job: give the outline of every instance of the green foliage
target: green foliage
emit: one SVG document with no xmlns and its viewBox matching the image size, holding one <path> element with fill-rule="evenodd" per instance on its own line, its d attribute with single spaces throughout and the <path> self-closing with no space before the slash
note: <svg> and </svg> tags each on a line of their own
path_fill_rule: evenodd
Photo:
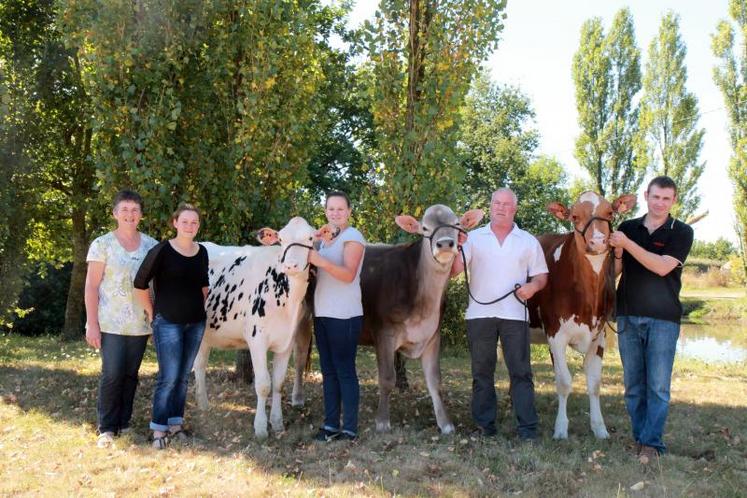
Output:
<svg viewBox="0 0 747 498">
<path fill-rule="evenodd" d="M 694 240 L 690 253 L 689 258 L 704 258 L 719 261 L 723 263 L 729 260 L 730 256 L 737 255 L 737 251 L 734 245 L 728 240 L 724 238 L 720 238 L 715 241 L 709 242 L 698 240 Z"/>
<path fill-rule="evenodd" d="M 736 231 L 742 236 L 742 247 L 747 246 L 747 115 L 744 110 L 747 100 L 747 81 L 744 76 L 747 71 L 747 55 L 744 51 L 744 45 L 747 41 L 745 34 L 747 30 L 747 0 L 729 0 L 729 13 L 742 36 L 739 42 L 739 55 L 734 53 L 735 37 L 735 29 L 729 21 L 723 20 L 719 22 L 716 32 L 712 37 L 712 51 L 721 62 L 713 71 L 714 80 L 722 93 L 729 118 L 728 126 L 732 149 L 732 156 L 729 163 L 729 173 L 734 189 L 734 207 L 739 226 Z M 743 250 L 743 267 L 747 270 L 747 260 Z"/>
<path fill-rule="evenodd" d="M 679 16 L 670 12 L 663 17 L 657 35 L 650 44 L 645 76 L 643 81 L 644 91 L 641 104 L 641 126 L 654 143 L 652 159 L 655 174 L 671 176 L 678 186 L 678 198 L 671 215 L 685 219 L 696 213 L 700 198 L 696 190 L 696 184 L 703 172 L 705 163 L 699 161 L 705 130 L 696 128 L 699 117 L 698 102 L 696 96 L 686 90 L 687 70 L 685 64 L 686 48 L 679 34 Z"/>
<path fill-rule="evenodd" d="M 93 168 L 89 157 L 91 134 L 86 93 L 81 83 L 76 51 L 63 45 L 54 1 L 9 0 L 0 5 L 0 64 L 3 74 L 3 102 L 10 110 L 2 114 L 3 154 L 9 156 L 9 169 L 3 180 L 2 194 L 11 204 L 6 205 L 12 246 L 3 261 L 14 274 L 9 277 L 10 289 L 18 289 L 17 278 L 23 273 L 25 259 L 45 260 L 54 262 L 76 260 L 78 295 L 82 295 L 85 250 L 88 242 L 87 209 L 93 194 Z M 0 303 L 4 313 L 12 299 Z M 80 304 L 83 299 L 70 302 Z"/>
<path fill-rule="evenodd" d="M 632 16 L 628 9 L 622 9 L 616 14 L 609 32 L 605 35 L 601 18 L 593 18 L 585 22 L 581 30 L 580 46 L 573 59 L 573 77 L 576 89 L 576 101 L 581 133 L 576 142 L 575 156 L 594 181 L 596 191 L 604 196 L 613 198 L 626 193 L 633 193 L 639 188 L 646 170 L 645 157 L 645 142 L 639 129 L 638 108 L 635 97 L 641 87 L 640 56 L 636 43 Z"/>
<path fill-rule="evenodd" d="M 3 283 L 0 287 L 0 326 L 11 318 L 10 311 L 14 306 L 21 290 L 24 275 L 26 271 L 26 255 L 24 250 L 25 242 L 30 233 L 28 222 L 30 215 L 25 206 L 32 198 L 28 173 L 29 166 L 22 152 L 23 147 L 22 138 L 19 134 L 16 123 L 20 109 L 16 107 L 11 110 L 10 103 L 14 100 L 11 96 L 5 69 L 5 60 L 0 59 L 0 162 L 3 166 L 3 173 L 0 177 L 0 218 L 6 221 L 0 224 L 0 279 Z M 0 38 L 0 45 L 5 41 Z"/>
<path fill-rule="evenodd" d="M 144 222 L 146 230 L 157 235 L 166 231 L 169 213 L 179 201 L 192 201 L 205 211 L 202 237 L 220 242 L 245 242 L 252 237 L 246 228 L 282 224 L 295 209 L 295 203 L 307 177 L 305 166 L 314 151 L 317 119 L 323 108 L 324 63 L 331 54 L 327 41 L 332 25 L 344 11 L 312 3 L 268 0 L 257 2 L 144 0 L 134 3 L 127 1 L 104 2 L 68 1 L 65 17 L 70 20 L 69 42 L 83 47 L 81 56 L 94 101 L 97 147 L 95 152 L 97 171 L 104 199 L 126 184 L 141 191 L 151 215 Z"/>
<path fill-rule="evenodd" d="M 375 146 L 369 151 L 370 183 L 363 200 L 364 218 L 376 222 L 364 228 L 372 239 L 391 240 L 400 233 L 391 221 L 396 214 L 405 213 L 419 217 L 424 207 L 436 202 L 454 205 L 456 186 L 462 175 L 456 156 L 460 109 L 479 66 L 496 46 L 503 26 L 505 0 L 453 0 L 442 2 L 430 0 L 382 0 L 373 22 L 367 21 L 361 30 L 360 45 L 366 56 L 366 68 L 371 76 L 367 79 L 375 132 Z"/>
<path fill-rule="evenodd" d="M 460 194 L 459 208 L 481 208 L 488 212 L 492 192 L 501 187 L 511 187 L 520 199 L 517 220 L 521 227 L 533 233 L 552 232 L 561 228 L 554 218 L 546 212 L 545 207 L 551 201 L 567 202 L 567 194 L 564 188 L 566 177 L 564 170 L 557 160 L 547 157 L 534 158 L 539 141 L 538 133 L 531 125 L 535 115 L 528 97 L 517 88 L 501 86 L 491 83 L 486 73 L 481 73 L 475 80 L 462 110 L 458 149 L 465 174 Z"/>
</svg>

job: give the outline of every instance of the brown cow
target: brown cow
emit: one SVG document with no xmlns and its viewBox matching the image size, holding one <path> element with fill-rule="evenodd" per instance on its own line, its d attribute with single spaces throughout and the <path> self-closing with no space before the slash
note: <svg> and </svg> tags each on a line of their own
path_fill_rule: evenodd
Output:
<svg viewBox="0 0 747 498">
<path fill-rule="evenodd" d="M 614 265 L 608 243 L 613 216 L 633 208 L 636 202 L 635 195 L 622 195 L 611 203 L 596 193 L 588 191 L 581 194 L 577 202 L 569 209 L 556 201 L 548 205 L 548 210 L 559 219 L 573 223 L 574 230 L 566 234 L 546 234 L 538 237 L 543 249 L 549 271 L 548 285 L 530 300 L 530 311 L 533 326 L 542 325 L 548 341 L 553 362 L 559 403 L 554 432 L 554 439 L 568 438 L 567 398 L 571 390 L 571 377 L 565 355 L 569 345 L 584 355 L 584 367 L 590 404 L 590 416 L 591 428 L 597 438 L 609 438 L 600 408 L 599 393 L 601 381 L 602 359 L 605 343 L 604 327 L 614 311 Z"/>
<path fill-rule="evenodd" d="M 426 210 L 421 223 L 411 216 L 397 216 L 396 223 L 405 231 L 423 236 L 419 241 L 397 245 L 367 245 L 361 272 L 361 285 L 364 323 L 360 343 L 375 346 L 379 381 L 379 403 L 376 418 L 376 430 L 381 431 L 390 430 L 389 396 L 395 384 L 395 353 L 399 351 L 409 358 L 420 358 L 428 390 L 432 399 L 437 423 L 442 433 L 450 433 L 455 430 L 446 412 L 440 393 L 441 376 L 439 359 L 440 341 L 439 326 L 452 262 L 457 253 L 458 227 L 467 230 L 478 224 L 483 216 L 482 210 L 469 210 L 459 219 L 451 209 L 443 205 L 433 205 Z M 293 400 L 301 401 L 303 396 L 299 389 L 302 372 L 297 366 Z M 296 365 L 305 364 L 304 348 L 299 348 Z M 299 330 L 298 343 L 308 344 L 309 336 L 302 337 L 303 330 Z"/>
</svg>

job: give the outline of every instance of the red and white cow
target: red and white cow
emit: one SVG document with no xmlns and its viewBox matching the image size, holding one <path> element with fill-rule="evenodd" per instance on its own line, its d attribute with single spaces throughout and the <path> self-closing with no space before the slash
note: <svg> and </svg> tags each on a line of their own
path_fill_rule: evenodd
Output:
<svg viewBox="0 0 747 498">
<path fill-rule="evenodd" d="M 309 279 L 308 255 L 316 229 L 310 226 L 303 218 L 295 217 L 280 232 L 267 228 L 259 231 L 258 238 L 265 246 L 226 247 L 204 242 L 209 254 L 210 289 L 206 303 L 207 324 L 203 341 L 194 364 L 198 405 L 202 409 L 208 409 L 208 401 L 205 376 L 210 350 L 214 347 L 225 349 L 249 349 L 253 365 L 257 403 L 254 425 L 256 437 L 267 437 L 266 399 L 272 390 L 270 421 L 275 432 L 284 430 L 281 403 L 281 388 L 286 372 L 297 328 L 304 315 L 303 302 Z M 272 378 L 271 382 L 267 361 L 268 350 L 274 353 Z M 325 226 L 321 231 L 324 236 L 330 236 L 331 230 Z"/>
<path fill-rule="evenodd" d="M 568 436 L 567 399 L 571 389 L 571 377 L 566 360 L 566 349 L 568 345 L 584 355 L 584 367 L 590 404 L 590 418 L 591 428 L 597 438 L 609 438 L 601 411 L 599 396 L 605 338 L 604 327 L 614 311 L 615 280 L 613 259 L 609 244 L 611 225 L 614 215 L 632 209 L 637 201 L 635 195 L 622 195 L 611 203 L 594 192 L 588 191 L 581 194 L 576 202 L 569 209 L 557 201 L 548 205 L 548 210 L 559 219 L 573 223 L 573 231 L 566 234 L 545 234 L 538 237 L 543 249 L 549 271 L 548 285 L 529 301 L 533 327 L 541 324 L 548 341 L 553 362 L 559 403 L 553 438 L 565 440 Z"/>
</svg>

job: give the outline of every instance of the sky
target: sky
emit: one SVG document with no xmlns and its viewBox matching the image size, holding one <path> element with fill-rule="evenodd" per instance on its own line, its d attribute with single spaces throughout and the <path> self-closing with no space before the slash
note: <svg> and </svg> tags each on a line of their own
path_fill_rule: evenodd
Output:
<svg viewBox="0 0 747 498">
<path fill-rule="evenodd" d="M 633 16 L 643 72 L 650 42 L 656 34 L 663 14 L 670 10 L 680 15 L 680 35 L 687 48 L 688 90 L 698 98 L 701 117 L 698 125 L 706 130 L 700 158 L 707 164 L 698 185 L 701 196 L 700 212 L 708 210 L 708 217 L 693 225 L 696 239 L 710 241 L 723 237 L 736 241 L 732 203 L 732 185 L 726 173 L 731 152 L 727 129 L 728 119 L 721 94 L 712 79 L 713 67 L 719 63 L 711 53 L 711 37 L 719 20 L 728 18 L 728 0 L 564 0 L 508 0 L 502 38 L 497 49 L 485 64 L 496 83 L 518 86 L 531 100 L 536 113 L 535 126 L 542 137 L 537 153 L 556 157 L 565 167 L 571 177 L 586 177 L 573 155 L 574 144 L 579 132 L 571 68 L 573 55 L 577 51 L 583 22 L 592 17 L 601 17 L 607 32 L 617 10 L 628 6 Z M 353 26 L 374 15 L 378 0 L 358 0 L 349 19 Z M 639 195 L 639 208 L 645 209 L 643 198 Z"/>
</svg>

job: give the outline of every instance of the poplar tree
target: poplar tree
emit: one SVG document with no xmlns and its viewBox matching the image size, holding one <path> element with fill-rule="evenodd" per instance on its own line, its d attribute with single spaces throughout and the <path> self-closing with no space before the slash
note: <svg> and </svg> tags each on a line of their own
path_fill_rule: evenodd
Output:
<svg viewBox="0 0 747 498">
<path fill-rule="evenodd" d="M 363 227 L 371 239 L 391 241 L 402 233 L 392 221 L 397 214 L 404 213 L 419 217 L 425 207 L 436 202 L 455 205 L 455 187 L 463 175 L 456 152 L 459 127 L 459 112 L 480 65 L 496 47 L 503 27 L 505 0 L 381 0 L 373 21 L 367 21 L 360 33 L 366 68 L 370 74 L 368 92 L 370 96 L 374 130 L 374 146 L 368 152 L 371 167 L 369 188 L 364 194 L 361 220 L 373 220 L 372 224 Z"/>
<path fill-rule="evenodd" d="M 716 32 L 712 37 L 712 49 L 715 56 L 720 60 L 720 64 L 713 69 L 714 81 L 722 92 L 729 120 L 728 127 L 732 151 L 732 155 L 729 162 L 729 173 L 734 189 L 734 206 L 737 219 L 737 230 L 739 234 L 742 249 L 743 265 L 747 271 L 747 260 L 744 250 L 747 246 L 747 48 L 747 0 L 729 0 L 729 13 L 732 21 L 722 20 L 718 23 Z M 739 44 L 735 54 L 735 43 Z"/>
<path fill-rule="evenodd" d="M 657 36 L 650 43 L 645 75 L 643 81 L 644 93 L 641 104 L 641 125 L 652 143 L 652 164 L 655 174 L 671 176 L 678 187 L 678 198 L 671 215 L 685 219 L 694 214 L 701 199 L 695 188 L 706 164 L 699 160 L 705 130 L 697 127 L 699 118 L 698 101 L 694 94 L 686 91 L 687 69 L 685 64 L 686 48 L 679 31 L 679 17 L 670 11 L 662 19 Z"/>
<path fill-rule="evenodd" d="M 589 19 L 582 25 L 579 49 L 574 56 L 572 70 L 576 91 L 576 103 L 581 134 L 576 141 L 575 156 L 579 163 L 590 175 L 598 192 L 604 196 L 613 197 L 638 190 L 646 170 L 644 142 L 639 129 L 638 106 L 634 99 L 641 87 L 640 52 L 636 45 L 632 15 L 628 9 L 622 9 L 616 14 L 609 32 L 606 36 L 600 18 Z"/>
</svg>

